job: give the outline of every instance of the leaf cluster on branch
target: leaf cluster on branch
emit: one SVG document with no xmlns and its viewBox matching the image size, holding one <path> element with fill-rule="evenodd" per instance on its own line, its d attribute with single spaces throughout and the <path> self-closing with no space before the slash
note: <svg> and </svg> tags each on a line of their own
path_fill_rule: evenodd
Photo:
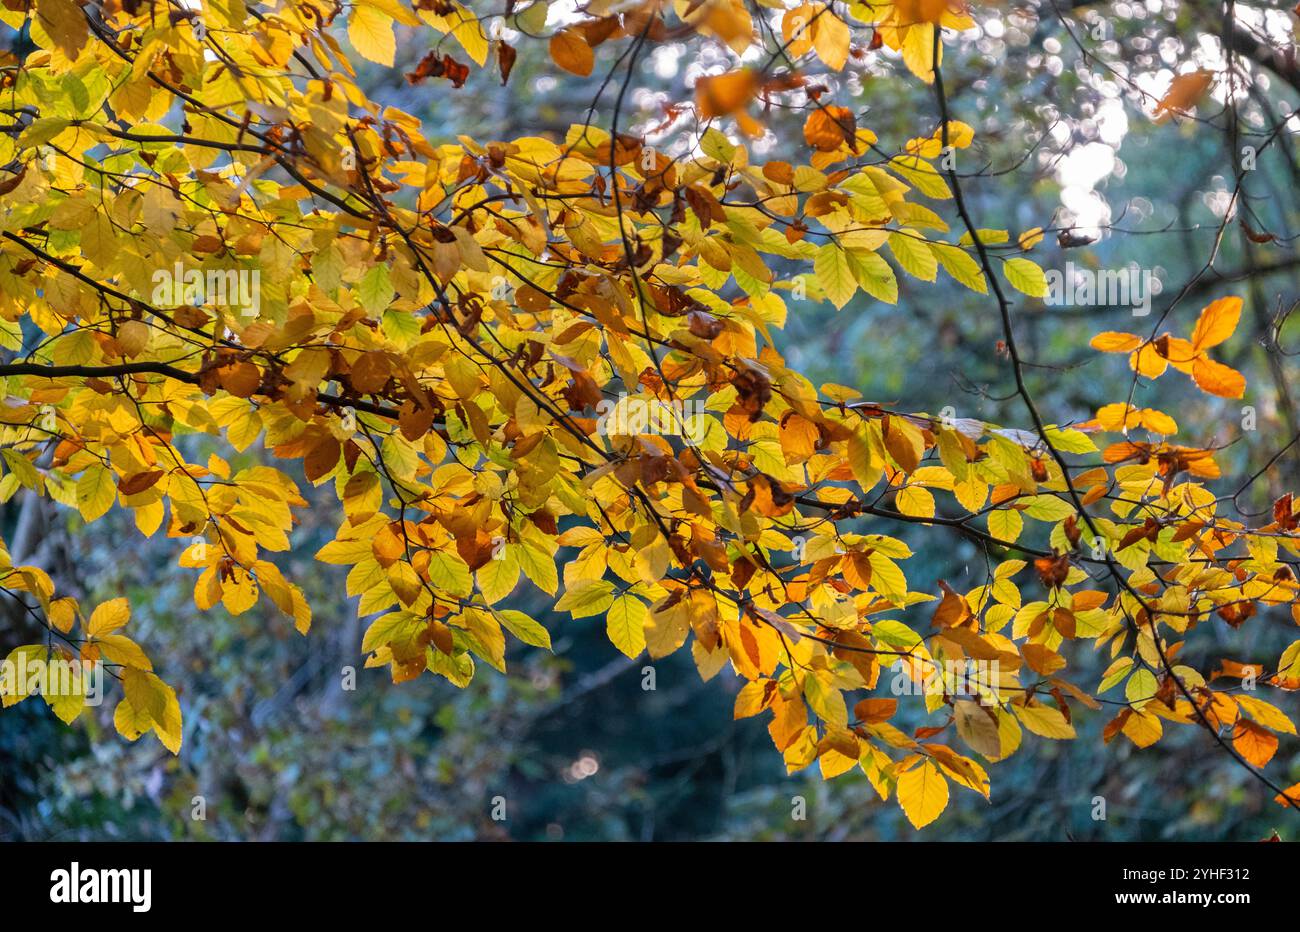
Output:
<svg viewBox="0 0 1300 932">
<path fill-rule="evenodd" d="M 1216 451 L 1172 443 L 1175 419 L 1119 396 L 1083 425 L 1045 420 L 1025 387 L 1012 324 L 1012 290 L 1040 298 L 1047 280 L 1029 254 L 1043 234 L 979 228 L 944 154 L 971 146 L 976 132 L 948 112 L 942 41 L 974 25 L 962 2 L 744 3 L 739 0 L 595 1 L 557 27 L 544 0 L 479 14 L 456 0 L 284 0 L 192 6 L 155 0 L 19 0 L 0 12 L 9 27 L 28 26 L 35 51 L 0 70 L 10 127 L 0 140 L 0 333 L 12 352 L 0 367 L 1 499 L 26 489 L 97 521 L 115 507 L 130 513 L 140 534 L 176 539 L 178 571 L 193 572 L 195 605 L 240 615 L 266 599 L 307 635 L 313 610 L 271 557 L 290 550 L 302 481 L 333 490 L 342 509 L 336 537 L 315 558 L 348 567 L 347 591 L 369 622 L 361 649 L 400 682 L 428 673 L 465 686 L 481 664 L 504 672 L 508 640 L 549 649 L 547 627 L 506 603 L 519 586 L 536 587 L 573 619 L 602 618 L 613 646 L 631 657 L 689 651 L 705 680 L 728 668 L 743 679 L 735 716 L 769 715 L 771 740 L 791 771 L 817 764 L 827 779 L 856 767 L 919 828 L 945 809 L 950 782 L 988 798 L 986 767 L 1036 739 L 1073 739 L 1075 717 L 1109 708 L 1105 735 L 1148 748 L 1174 727 L 1196 728 L 1259 777 L 1293 722 L 1241 680 L 1278 692 L 1300 688 L 1300 640 L 1280 656 L 1198 669 L 1179 658 L 1215 616 L 1238 628 L 1259 612 L 1299 614 L 1295 571 L 1300 513 L 1287 495 L 1263 521 L 1233 513 L 1234 495 L 1213 491 Z M 1005 322 L 1004 361 L 1023 404 L 1021 429 L 868 401 L 853 387 L 813 383 L 785 362 L 776 333 L 803 300 L 899 302 L 899 277 L 934 283 L 942 269 Z M 456 93 L 475 67 L 509 80 L 517 43 L 543 40 L 559 69 L 600 78 L 614 118 L 573 126 L 563 138 L 430 139 L 414 117 L 368 98 L 341 36 L 368 65 L 397 70 L 399 34 L 432 49 L 405 77 L 437 93 Z M 0 585 L 46 628 L 46 643 L 19 647 L 11 668 L 58 653 L 107 668 L 122 688 L 113 721 L 127 739 L 151 730 L 175 753 L 184 732 L 176 694 L 132 638 L 125 599 L 85 610 L 37 566 L 15 566 L 0 549 Z M 697 145 L 675 158 L 618 124 L 639 61 L 666 41 L 723 44 L 745 63 L 694 85 Z M 913 138 L 887 144 L 805 75 L 888 50 L 936 94 L 934 118 Z M 1245 378 L 1205 353 L 1233 337 L 1242 302 L 1225 294 L 1207 306 L 1190 338 L 1101 333 L 1095 348 L 1130 353 L 1136 379 L 1177 369 L 1210 394 L 1240 398 Z M 987 582 L 965 592 L 910 571 L 898 529 L 916 524 L 940 545 L 963 536 L 991 554 Z M 796 99 L 807 105 L 804 160 L 763 160 L 749 140 L 764 133 L 765 112 Z M 899 700 L 883 695 L 891 668 L 915 683 L 930 724 L 910 731 L 893 724 Z M 187 433 L 220 437 L 233 453 L 194 463 L 183 450 Z M 1070 657 L 1092 650 L 1113 659 L 1099 684 L 1072 675 Z M 67 722 L 84 712 L 79 700 L 46 696 Z M 1300 790 L 1275 788 L 1279 802 L 1300 809 Z M 230 460 L 261 449 L 267 456 L 239 469 Z M 4 705 L 27 698 L 7 680 Z"/>
</svg>

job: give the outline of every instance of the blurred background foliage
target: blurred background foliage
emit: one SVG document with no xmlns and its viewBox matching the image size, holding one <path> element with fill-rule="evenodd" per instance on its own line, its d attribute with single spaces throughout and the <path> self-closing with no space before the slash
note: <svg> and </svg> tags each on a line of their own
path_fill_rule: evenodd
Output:
<svg viewBox="0 0 1300 932">
<path fill-rule="evenodd" d="M 1195 729 L 1183 728 L 1150 750 L 1100 739 L 1107 711 L 1081 715 L 1077 742 L 1028 738 L 1018 754 L 991 768 L 992 802 L 959 789 L 947 814 L 919 834 L 855 772 L 824 784 L 816 767 L 788 776 L 766 733 L 766 717 L 732 722 L 736 681 L 726 672 L 702 684 L 687 651 L 655 663 L 626 661 L 606 640 L 601 619 L 572 620 L 551 612 L 536 591 L 515 598 L 553 632 L 554 654 L 513 646 L 508 675 L 482 674 L 464 691 L 432 676 L 394 687 L 383 670 L 363 670 L 358 623 L 340 569 L 312 560 L 341 518 L 324 504 L 304 511 L 284 568 L 316 606 L 314 630 L 303 639 L 275 613 L 197 613 L 189 594 L 193 574 L 174 565 L 185 540 L 144 539 L 118 514 L 85 528 L 77 516 L 21 496 L 0 510 L 0 531 L 23 562 L 37 562 L 83 600 L 129 596 L 138 633 L 178 686 L 186 716 L 185 749 L 175 760 L 152 741 L 125 744 L 108 722 L 113 700 L 69 730 L 32 701 L 0 713 L 0 839 L 486 839 L 1241 840 L 1296 835 L 1296 823 Z M 1167 324 L 1182 334 L 1209 298 L 1241 293 L 1248 312 L 1224 359 L 1249 377 L 1248 396 L 1241 403 L 1205 396 L 1174 378 L 1140 387 L 1134 402 L 1174 414 L 1184 445 L 1225 445 L 1219 490 L 1234 489 L 1295 434 L 1296 327 L 1284 324 L 1295 295 L 1298 168 L 1291 125 L 1259 158 L 1237 215 L 1222 223 L 1242 144 L 1258 146 L 1300 93 L 1300 71 L 1250 45 L 1265 35 L 1287 42 L 1294 22 L 1287 6 L 1236 3 L 1235 63 L 1243 75 L 1234 143 L 1221 82 L 1193 119 L 1154 123 L 1147 114 L 1177 70 L 1226 67 L 1220 5 L 1165 0 L 1083 5 L 1051 1 L 974 5 L 980 28 L 949 47 L 944 65 L 953 115 L 975 126 L 976 142 L 958 164 L 979 227 L 1048 231 L 1034 258 L 1046 268 L 1154 269 L 1164 286 L 1150 317 L 1133 319 L 1128 308 L 1069 308 L 1023 299 L 1016 313 L 1038 407 L 1060 423 L 1088 419 L 1099 405 L 1124 399 L 1131 378 L 1121 359 L 1091 352 L 1086 341 L 1101 329 L 1148 331 L 1172 296 L 1192 283 Z M 897 307 L 859 297 L 838 314 L 829 303 L 791 301 L 780 349 L 813 380 L 856 386 L 871 400 L 1021 426 L 1002 355 L 996 304 L 945 279 L 928 286 L 901 277 Z M 436 80 L 415 86 L 361 63 L 374 98 L 422 117 L 430 140 L 562 135 L 573 121 L 608 126 L 616 87 L 595 96 L 622 43 L 602 45 L 590 80 L 556 71 L 543 41 L 505 32 L 519 56 L 506 86 L 492 70 L 475 71 L 461 90 Z M 806 75 L 830 88 L 891 153 L 938 125 L 933 95 L 862 30 L 844 73 Z M 696 77 L 733 67 L 732 54 L 699 39 L 656 47 L 638 64 L 622 126 L 682 155 L 698 132 L 686 102 Z M 986 559 L 970 542 L 939 529 L 908 528 L 908 576 L 920 586 L 942 577 L 962 591 L 983 581 Z M 1187 663 L 1209 669 L 1222 655 L 1244 662 L 1274 657 L 1296 634 L 1285 613 L 1264 613 L 1234 633 L 1219 620 Z M 769 133 L 753 145 L 762 157 L 807 160 L 800 132 L 807 96 L 796 94 L 762 116 Z M 1300 476 L 1293 448 L 1240 505 L 1258 511 Z M 1284 785 L 1300 780 L 1300 743 L 1286 737 L 1270 771 Z M 1092 689 L 1106 660 L 1078 645 L 1066 674 Z M 16 615 L 3 616 L 0 650 L 32 639 Z M 399 35 L 399 62 L 410 70 L 427 49 Z M 1241 430 L 1243 403 L 1257 410 L 1257 431 Z M 255 448 L 231 461 L 238 468 L 264 454 Z M 506 821 L 491 818 L 495 798 L 504 799 Z M 1198 278 L 1224 227 L 1215 264 Z M 1106 800 L 1106 820 L 1093 820 L 1096 797 Z M 192 457 L 212 438 L 188 437 Z M 355 668 L 355 690 L 343 689 L 347 667 Z M 928 609 L 907 620 L 924 629 Z"/>
</svg>

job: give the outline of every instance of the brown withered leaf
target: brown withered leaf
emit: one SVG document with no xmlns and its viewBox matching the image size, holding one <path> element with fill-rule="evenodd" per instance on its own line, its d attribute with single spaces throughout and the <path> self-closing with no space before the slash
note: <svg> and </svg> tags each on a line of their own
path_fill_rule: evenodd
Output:
<svg viewBox="0 0 1300 932">
<path fill-rule="evenodd" d="M 464 85 L 469 75 L 469 66 L 456 61 L 450 54 L 440 54 L 436 51 L 430 51 L 418 62 L 414 71 L 405 73 L 406 81 L 414 86 L 420 84 L 431 77 L 440 77 L 448 79 L 456 89 Z"/>
<path fill-rule="evenodd" d="M 1035 558 L 1034 565 L 1041 581 L 1046 588 L 1051 589 L 1060 588 L 1068 575 L 1070 568 L 1069 556 L 1065 554 L 1049 557 Z"/>
<path fill-rule="evenodd" d="M 118 485 L 119 494 L 126 496 L 137 494 L 148 489 L 157 483 L 164 474 L 162 470 L 148 470 L 119 480 Z"/>
<path fill-rule="evenodd" d="M 499 41 L 497 48 L 497 59 L 502 85 L 507 84 L 517 58 L 517 50 L 504 41 Z"/>
</svg>

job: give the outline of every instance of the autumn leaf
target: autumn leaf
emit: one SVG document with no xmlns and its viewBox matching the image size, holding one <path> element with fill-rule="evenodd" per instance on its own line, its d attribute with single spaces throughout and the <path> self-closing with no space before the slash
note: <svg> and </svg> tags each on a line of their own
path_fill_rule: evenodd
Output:
<svg viewBox="0 0 1300 932">
<path fill-rule="evenodd" d="M 606 612 L 606 626 L 610 641 L 630 658 L 635 659 L 646 646 L 645 625 L 648 614 L 647 608 L 644 602 L 634 596 L 624 595 L 614 600 Z"/>
<path fill-rule="evenodd" d="M 1130 352 L 1138 348 L 1142 342 L 1141 338 L 1132 334 L 1112 332 L 1103 332 L 1093 337 L 1090 344 L 1093 348 L 1103 352 Z"/>
<path fill-rule="evenodd" d="M 811 148 L 826 152 L 834 151 L 847 143 L 852 149 L 855 145 L 856 120 L 851 110 L 841 107 L 824 107 L 813 111 L 806 119 L 803 129 L 804 139 Z"/>
<path fill-rule="evenodd" d="M 582 77 L 590 75 L 594 66 L 594 53 L 581 31 L 573 28 L 565 28 L 555 33 L 550 40 L 550 52 L 552 60 L 559 66 L 565 70 Z"/>
<path fill-rule="evenodd" d="M 1202 69 L 1177 75 L 1172 81 L 1166 93 L 1157 104 L 1154 113 L 1158 123 L 1167 120 L 1172 114 L 1184 114 L 1196 105 L 1213 84 L 1215 76 L 1213 71 Z"/>
<path fill-rule="evenodd" d="M 1203 356 L 1195 358 L 1193 365 L 1193 378 L 1198 387 L 1210 394 L 1230 398 L 1241 398 L 1245 391 L 1246 383 L 1243 374 L 1229 367 Z"/>
<path fill-rule="evenodd" d="M 105 677 L 108 707 L 0 680 L 0 707 L 41 696 L 59 720 L 134 742 L 147 732 L 173 754 L 186 753 L 180 695 L 217 716 L 223 693 L 191 691 L 212 644 L 311 636 L 314 617 L 362 619 L 359 656 L 395 683 L 436 676 L 461 689 L 553 648 L 567 670 L 576 637 L 599 633 L 608 658 L 678 657 L 704 681 L 727 681 L 736 718 L 761 717 L 781 766 L 831 779 L 860 769 L 864 793 L 897 801 L 916 829 L 946 810 L 950 781 L 988 798 L 1000 775 L 979 763 L 1054 752 L 1096 722 L 1104 740 L 1147 750 L 1205 724 L 1232 747 L 1223 766 L 1276 770 L 1300 681 L 1300 642 L 1252 653 L 1260 627 L 1300 620 L 1293 542 L 1300 523 L 1278 444 L 1236 443 L 1166 386 L 1182 375 L 1212 397 L 1244 398 L 1247 377 L 1221 360 L 1242 322 L 1243 298 L 1213 295 L 1189 330 L 1176 301 L 1165 332 L 1097 332 L 1090 347 L 1128 358 L 1081 369 L 1070 315 L 1040 314 L 1049 276 L 1029 250 L 1089 250 L 1094 233 L 1047 223 L 1059 187 L 1036 176 L 1092 137 L 1053 134 L 1037 116 L 1060 111 L 1033 61 L 1017 107 L 995 97 L 1002 43 L 944 62 L 943 47 L 977 31 L 966 2 L 935 0 L 761 8 L 735 0 L 583 7 L 556 20 L 544 2 L 487 15 L 456 0 L 359 0 L 334 12 L 281 4 L 274 17 L 224 3 L 170 13 L 130 0 L 97 15 L 65 0 L 10 4 L 9 26 L 31 25 L 3 71 L 12 119 L 0 181 L 4 250 L 0 427 L 0 581 L 23 617 L 6 665 L 76 656 Z M 167 604 L 68 594 L 139 588 L 135 564 L 173 567 L 154 595 L 179 592 L 204 616 L 197 652 L 168 652 Z M 1214 72 L 1178 74 L 1154 115 L 1186 114 L 1212 91 Z M 1145 178 L 1218 197 L 1171 160 Z M 1163 253 L 1148 239 L 1147 262 L 1198 268 L 1205 257 Z M 466 93 L 477 68 L 505 95 L 489 102 Z M 1276 415 L 1267 397 L 1241 412 L 1243 432 Z M 1017 219 L 1014 230 L 980 226 L 989 210 Z M 1248 245 L 1279 246 L 1238 217 Z M 970 661 L 974 682 L 936 677 Z M 538 622 L 554 611 L 563 639 Z M 867 366 L 833 376 L 843 357 Z"/>
<path fill-rule="evenodd" d="M 1216 300 L 1203 309 L 1194 328 L 1191 339 L 1193 350 L 1198 353 L 1223 342 L 1231 336 L 1237 327 L 1242 307 L 1242 300 L 1238 297 L 1233 296 Z"/>
<path fill-rule="evenodd" d="M 753 100 L 759 89 L 758 79 L 754 72 L 747 68 L 715 76 L 703 77 L 697 80 L 695 87 L 696 106 L 702 119 L 734 115 L 747 135 L 759 135 L 760 129 L 758 125 L 743 109 Z"/>
<path fill-rule="evenodd" d="M 357 52 L 370 61 L 386 66 L 393 66 L 396 46 L 392 17 L 378 6 L 362 1 L 353 6 L 348 25 L 348 36 Z"/>
<path fill-rule="evenodd" d="M 848 26 L 829 6 L 819 12 L 812 21 L 812 45 L 817 55 L 827 67 L 837 71 L 842 70 L 847 61 L 851 36 Z"/>
<path fill-rule="evenodd" d="M 1256 767 L 1265 767 L 1273 757 L 1279 746 L 1278 738 L 1259 725 L 1245 720 L 1238 720 L 1232 731 L 1232 745 L 1248 761 Z"/>
<path fill-rule="evenodd" d="M 1245 394 L 1246 380 L 1240 372 L 1210 358 L 1205 351 L 1230 337 L 1237 327 L 1242 305 L 1240 297 L 1226 297 L 1213 302 L 1202 310 L 1189 341 L 1165 333 L 1153 341 L 1144 341 L 1135 335 L 1108 331 L 1094 336 L 1089 345 L 1102 352 L 1130 352 L 1130 367 L 1141 375 L 1154 380 L 1171 367 L 1188 374 L 1202 391 L 1222 397 L 1239 398 Z M 1172 427 L 1172 420 L 1157 419 L 1160 428 Z"/>
<path fill-rule="evenodd" d="M 914 827 L 919 829 L 934 821 L 947 806 L 949 795 L 947 783 L 939 769 L 927 759 L 903 773 L 898 778 L 897 794 L 899 803 L 905 814 Z"/>
</svg>

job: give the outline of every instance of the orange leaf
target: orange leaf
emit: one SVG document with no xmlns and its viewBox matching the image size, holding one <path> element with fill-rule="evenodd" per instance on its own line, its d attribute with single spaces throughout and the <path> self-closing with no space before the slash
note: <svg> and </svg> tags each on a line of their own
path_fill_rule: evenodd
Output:
<svg viewBox="0 0 1300 932">
<path fill-rule="evenodd" d="M 875 724 L 886 721 L 897 711 L 898 699 L 881 699 L 869 698 L 860 701 L 855 705 L 854 716 L 859 721 Z"/>
<path fill-rule="evenodd" d="M 1142 409 L 1140 413 L 1141 425 L 1156 434 L 1171 435 L 1178 432 L 1177 423 L 1173 418 L 1163 412 L 1153 409 Z"/>
<path fill-rule="evenodd" d="M 573 28 L 565 28 L 553 35 L 549 44 L 550 54 L 555 63 L 565 70 L 580 76 L 585 77 L 591 74 L 594 66 L 594 55 L 582 32 Z"/>
<path fill-rule="evenodd" d="M 329 473 L 338 463 L 341 450 L 340 442 L 330 434 L 324 434 L 317 440 L 315 444 L 304 458 L 304 472 L 308 479 L 313 482 Z"/>
<path fill-rule="evenodd" d="M 798 59 L 812 48 L 812 30 L 809 26 L 819 9 L 812 4 L 806 3 L 785 12 L 782 19 L 782 36 L 787 45 L 786 50 L 791 59 Z"/>
<path fill-rule="evenodd" d="M 1250 763 L 1261 768 L 1267 765 L 1278 749 L 1279 741 L 1277 737 L 1262 727 L 1244 719 L 1239 719 L 1234 727 L 1232 738 L 1234 748 Z"/>
<path fill-rule="evenodd" d="M 856 136 L 856 119 L 853 113 L 847 108 L 835 106 L 826 106 L 811 113 L 807 118 L 803 128 L 804 139 L 809 146 L 820 151 L 831 152 L 836 150 L 846 143 L 852 144 Z"/>
<path fill-rule="evenodd" d="M 1239 398 L 1243 396 L 1246 384 L 1244 376 L 1234 369 L 1203 356 L 1197 358 L 1193 364 L 1193 378 L 1198 387 L 1206 393 L 1227 398 Z"/>
<path fill-rule="evenodd" d="M 256 392 L 261 383 L 261 372 L 255 364 L 246 360 L 217 368 L 216 373 L 221 387 L 230 394 L 242 398 L 247 398 Z"/>
<path fill-rule="evenodd" d="M 1232 296 L 1214 301 L 1203 309 L 1193 332 L 1191 341 L 1195 351 L 1201 351 L 1219 344 L 1231 336 L 1238 324 L 1242 307 L 1242 298 Z"/>
<path fill-rule="evenodd" d="M 706 119 L 730 114 L 746 106 L 754 97 L 758 89 L 758 80 L 752 71 L 746 69 L 709 77 L 700 78 L 695 85 L 696 104 L 701 118 Z"/>
<path fill-rule="evenodd" d="M 1130 355 L 1130 367 L 1145 377 L 1154 379 L 1164 373 L 1169 365 L 1169 361 L 1161 355 L 1154 344 L 1145 344 L 1138 350 Z"/>
<path fill-rule="evenodd" d="M 1124 432 L 1140 423 L 1140 416 L 1137 410 L 1131 406 L 1123 403 L 1112 403 L 1099 408 L 1096 413 L 1096 425 L 1100 430 L 1115 432 Z"/>
<path fill-rule="evenodd" d="M 1192 343 L 1183 339 L 1170 336 L 1166 334 L 1156 341 L 1155 345 L 1159 353 L 1177 370 L 1190 375 L 1195 361 L 1201 354 L 1194 348 Z"/>
<path fill-rule="evenodd" d="M 949 7 L 949 0 L 896 0 L 895 5 L 897 21 L 903 25 L 911 25 L 923 23 L 939 23 Z"/>
<path fill-rule="evenodd" d="M 1102 352 L 1129 352 L 1138 348 L 1142 341 L 1138 336 L 1132 334 L 1108 331 L 1097 334 L 1090 342 L 1091 347 Z"/>
<path fill-rule="evenodd" d="M 1179 75 L 1173 79 L 1167 92 L 1155 107 L 1155 116 L 1160 122 L 1170 114 L 1181 113 L 1196 105 L 1197 101 L 1208 91 L 1214 80 L 1213 72 L 1204 69 Z"/>
<path fill-rule="evenodd" d="M 940 579 L 939 584 L 944 594 L 940 604 L 936 609 L 932 618 L 932 626 L 936 628 L 948 628 L 960 623 L 970 617 L 971 612 L 968 604 L 964 598 L 954 591 L 946 581 Z"/>
</svg>

